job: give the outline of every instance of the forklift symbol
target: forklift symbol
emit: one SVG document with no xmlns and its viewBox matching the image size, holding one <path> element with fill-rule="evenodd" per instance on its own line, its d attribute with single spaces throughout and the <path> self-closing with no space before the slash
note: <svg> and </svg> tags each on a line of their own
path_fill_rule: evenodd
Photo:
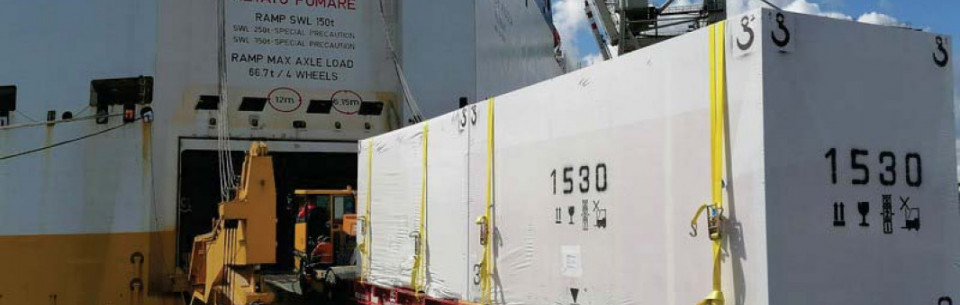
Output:
<svg viewBox="0 0 960 305">
<path fill-rule="evenodd" d="M 607 224 L 607 209 L 601 209 L 599 206 L 600 202 L 596 200 L 593 201 L 594 205 L 594 214 L 596 215 L 596 219 L 595 226 L 598 228 L 606 228 Z"/>
<path fill-rule="evenodd" d="M 882 195 L 882 210 L 881 214 L 883 222 L 882 228 L 884 234 L 893 234 L 892 216 L 895 214 L 892 211 L 892 200 L 891 195 Z"/>
<path fill-rule="evenodd" d="M 901 228 L 903 229 L 919 231 L 920 227 L 920 215 L 919 208 L 911 208 L 908 204 L 910 198 L 899 197 L 902 204 L 900 210 L 905 211 L 905 225 Z"/>
</svg>

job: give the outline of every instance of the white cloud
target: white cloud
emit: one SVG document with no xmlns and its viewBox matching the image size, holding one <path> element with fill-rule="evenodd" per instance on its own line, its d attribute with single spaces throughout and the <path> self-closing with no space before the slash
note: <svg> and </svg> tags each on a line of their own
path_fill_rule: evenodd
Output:
<svg viewBox="0 0 960 305">
<path fill-rule="evenodd" d="M 846 20 L 855 20 L 859 22 L 873 24 L 889 26 L 906 26 L 906 24 L 901 22 L 894 17 L 874 11 L 863 14 L 855 19 L 851 16 L 838 11 L 824 10 L 819 3 L 802 0 L 770 0 L 770 2 L 778 6 L 784 10 L 798 13 L 822 16 L 832 18 Z M 764 6 L 760 0 L 728 0 L 728 11 L 730 11 L 730 15 L 735 15 L 745 11 Z M 879 5 L 884 6 L 885 1 L 881 0 Z M 890 7 L 890 4 L 885 5 Z"/>
<path fill-rule="evenodd" d="M 794 12 L 821 16 L 846 20 L 853 20 L 852 17 L 841 12 L 822 9 L 819 3 L 809 2 L 805 0 L 768 0 L 766 1 L 784 10 Z M 727 0 L 728 15 L 732 16 L 754 9 L 768 6 L 759 0 Z M 844 2 L 840 0 L 821 0 L 834 3 L 834 6 L 840 6 Z"/>
<path fill-rule="evenodd" d="M 906 26 L 905 24 L 900 22 L 895 18 L 881 13 L 875 12 L 870 12 L 861 15 L 857 20 L 859 22 L 879 25 L 890 26 L 896 26 L 901 27 Z"/>
<path fill-rule="evenodd" d="M 589 30 L 589 26 L 586 19 L 585 10 L 582 0 L 555 0 L 553 3 L 553 13 L 554 23 L 561 38 L 561 48 L 564 54 L 567 66 L 572 69 L 577 69 L 577 62 L 580 58 L 580 53 L 577 47 L 577 39 L 579 32 Z"/>
<path fill-rule="evenodd" d="M 585 56 L 581 59 L 582 65 L 582 67 L 587 67 L 603 61 L 603 57 L 599 54 L 598 53 L 594 54 L 589 54 Z"/>
<path fill-rule="evenodd" d="M 554 22 L 560 34 L 562 39 L 575 39 L 577 31 L 586 30 L 587 24 L 583 2 L 575 0 L 555 0 L 553 6 L 553 14 Z"/>
<path fill-rule="evenodd" d="M 854 20 L 851 16 L 835 11 L 826 11 L 822 10 L 819 4 L 815 3 L 808 2 L 805 0 L 796 0 L 781 8 L 784 10 L 794 12 L 806 14 L 817 15 L 831 18 L 847 20 Z"/>
<path fill-rule="evenodd" d="M 754 9 L 762 7 L 769 7 L 759 0 L 727 0 L 727 6 L 728 16 L 734 16 L 745 12 Z M 782 8 L 786 5 L 793 1 L 791 0 L 767 0 L 772 4 Z"/>
</svg>

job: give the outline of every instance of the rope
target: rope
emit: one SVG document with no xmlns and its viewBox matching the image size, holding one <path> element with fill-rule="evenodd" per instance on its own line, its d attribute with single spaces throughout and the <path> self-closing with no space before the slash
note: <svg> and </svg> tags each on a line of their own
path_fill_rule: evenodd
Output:
<svg viewBox="0 0 960 305">
<path fill-rule="evenodd" d="M 411 119 L 415 124 L 423 121 L 422 114 L 412 94 L 405 77 L 396 50 L 390 37 L 392 36 L 389 30 L 384 11 L 384 7 L 383 0 L 379 0 L 379 11 L 387 45 L 390 52 L 391 58 L 394 64 L 396 73 L 402 88 L 407 106 L 411 109 Z"/>
<path fill-rule="evenodd" d="M 24 113 L 20 112 L 19 110 L 13 112 L 19 114 L 23 116 L 27 119 L 32 122 L 38 122 L 38 121 L 29 116 Z"/>
<path fill-rule="evenodd" d="M 226 7 L 225 0 L 219 0 L 217 8 L 218 18 L 218 93 L 219 103 L 217 113 L 217 125 L 218 163 L 220 183 L 221 201 L 226 201 L 230 200 L 230 190 L 235 188 L 235 175 L 231 153 L 231 149 L 229 131 L 229 118 L 227 114 L 229 110 L 229 98 L 227 90 L 227 66 L 226 43 Z"/>
<path fill-rule="evenodd" d="M 73 115 L 78 116 L 86 112 L 90 107 L 89 105 L 85 105 L 85 107 L 78 111 Z"/>
<path fill-rule="evenodd" d="M 218 39 L 218 74 L 217 83 L 219 104 L 217 110 L 217 141 L 219 180 L 221 202 L 226 202 L 230 200 L 230 190 L 234 188 L 234 175 L 232 165 L 231 147 L 229 141 L 229 120 L 227 114 L 229 107 L 229 97 L 227 93 L 227 82 L 226 41 L 226 0 L 217 0 Z M 224 231 L 223 258 L 222 256 L 223 271 L 221 285 L 221 293 L 227 298 L 228 302 L 232 302 L 232 290 L 231 286 L 232 276 L 229 267 L 233 261 L 233 236 L 235 232 L 226 226 L 225 219 L 221 219 Z"/>
<path fill-rule="evenodd" d="M 67 144 L 79 141 L 115 130 L 130 124 L 125 123 L 120 125 L 114 126 L 106 129 L 82 136 L 75 138 L 59 142 L 49 145 L 13 154 L 0 157 L 0 161 L 34 153 L 53 148 Z M 135 120 L 137 121 L 142 120 L 142 117 Z"/>
<path fill-rule="evenodd" d="M 70 119 L 65 119 L 50 121 L 34 121 L 30 123 L 26 123 L 9 125 L 0 127 L 0 130 L 7 130 L 23 128 L 37 126 L 41 126 L 51 124 L 55 124 L 72 122 L 79 121 L 95 119 L 99 117 L 99 115 L 88 115 L 90 116 L 78 117 Z M 112 117 L 121 116 L 121 114 L 112 114 L 105 117 Z"/>
<path fill-rule="evenodd" d="M 229 118 L 227 114 L 229 110 L 229 98 L 227 90 L 226 32 L 226 0 L 218 0 L 218 89 L 219 105 L 217 110 L 218 120 L 218 145 L 220 157 L 219 161 L 223 166 L 221 191 L 225 201 L 231 200 L 230 191 L 235 187 L 231 146 L 229 142 Z M 230 270 L 230 266 L 234 263 L 236 229 L 228 227 L 224 220 L 224 228 L 226 232 L 226 251 L 224 269 L 224 282 L 226 286 L 226 294 L 228 303 L 233 301 L 233 274 Z"/>
<path fill-rule="evenodd" d="M 148 152 L 149 153 L 150 189 L 150 200 L 154 216 L 154 232 L 161 232 L 161 219 L 157 200 L 155 170 L 153 151 L 153 143 L 148 143 L 150 148 Z M 166 262 L 165 251 L 161 250 L 159 253 L 161 268 L 166 269 Z M 152 141 L 153 135 L 153 125 L 148 123 L 147 126 L 150 139 L 142 139 L 145 141 Z M 162 237 L 157 239 L 161 249 L 166 249 L 164 246 L 164 239 Z M 175 261 L 173 265 L 177 265 Z"/>
</svg>

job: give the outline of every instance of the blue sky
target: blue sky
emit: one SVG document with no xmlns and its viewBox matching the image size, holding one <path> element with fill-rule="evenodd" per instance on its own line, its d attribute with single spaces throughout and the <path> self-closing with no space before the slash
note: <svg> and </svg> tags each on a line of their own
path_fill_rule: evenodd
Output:
<svg viewBox="0 0 960 305">
<path fill-rule="evenodd" d="M 898 23 L 949 35 L 960 38 L 960 1 L 954 0 L 770 0 L 774 3 L 787 10 L 876 23 Z M 562 37 L 566 52 L 574 63 L 578 62 L 583 65 L 589 65 L 598 59 L 598 49 L 590 30 L 585 16 L 583 0 L 553 0 L 555 22 Z M 760 0 L 728 0 L 728 7 L 733 11 L 742 10 L 746 6 L 761 6 Z M 683 4 L 702 0 L 679 0 L 674 3 Z M 653 3 L 662 4 L 664 0 L 652 0 Z M 957 49 L 956 40 L 953 49 Z"/>
</svg>

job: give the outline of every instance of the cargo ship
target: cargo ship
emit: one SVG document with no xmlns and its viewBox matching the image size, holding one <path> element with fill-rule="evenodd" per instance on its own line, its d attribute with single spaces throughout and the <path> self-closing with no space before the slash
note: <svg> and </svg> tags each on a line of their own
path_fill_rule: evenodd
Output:
<svg viewBox="0 0 960 305">
<path fill-rule="evenodd" d="M 565 63 L 548 1 L 353 1 L 349 0 L 193 1 L 95 1 L 52 5 L 18 0 L 0 14 L 7 44 L 0 48 L 0 266 L 0 304 L 560 304 L 583 305 L 636 304 L 954 304 L 960 279 L 956 259 L 960 252 L 954 123 L 951 36 L 795 14 L 768 7 L 726 17 L 722 0 L 690 6 L 653 6 L 647 1 L 585 1 L 585 7 L 605 59 L 609 41 L 620 57 L 572 72 Z M 691 19 L 685 31 L 668 32 L 678 25 L 664 15 Z"/>
<path fill-rule="evenodd" d="M 0 213 L 0 304 L 180 304 L 190 298 L 182 293 L 193 238 L 212 230 L 218 203 L 233 196 L 240 173 L 244 155 L 252 141 L 266 142 L 274 161 L 278 207 L 277 263 L 267 269 L 292 269 L 293 217 L 286 199 L 298 188 L 339 189 L 356 185 L 357 140 L 399 128 L 420 117 L 432 117 L 458 108 L 462 100 L 474 102 L 563 74 L 549 3 L 544 1 L 256 1 L 138 1 L 100 0 L 50 3 L 30 1 L 8 1 L 0 14 L 0 37 L 5 38 L 0 55 Z"/>
</svg>

